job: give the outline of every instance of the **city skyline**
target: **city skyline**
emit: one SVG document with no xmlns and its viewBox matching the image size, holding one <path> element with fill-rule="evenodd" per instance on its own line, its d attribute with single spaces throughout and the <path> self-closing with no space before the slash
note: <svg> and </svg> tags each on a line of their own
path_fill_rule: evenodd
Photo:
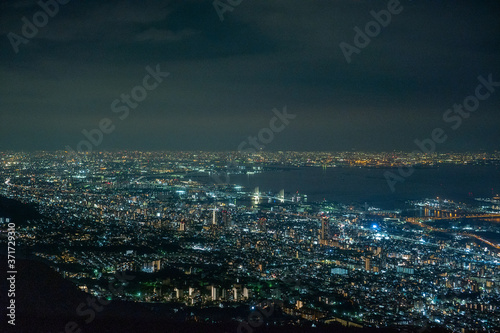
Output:
<svg viewBox="0 0 500 333">
<path fill-rule="evenodd" d="M 453 0 L 431 1 L 397 0 L 109 0 L 16 0 L 0 2 L 0 283 L 1 332 L 159 332 L 188 332 L 433 333 L 500 332 L 500 61 L 500 2 L 493 0 Z"/>
<path fill-rule="evenodd" d="M 113 129 L 94 150 L 186 150 L 237 151 L 240 143 L 269 125 L 277 110 L 287 107 L 288 113 L 296 116 L 265 145 L 265 150 L 333 151 L 360 150 L 378 151 L 413 150 L 418 148 L 414 141 L 430 138 L 435 127 L 443 129 L 448 140 L 436 146 L 436 151 L 492 151 L 498 147 L 499 95 L 496 89 L 500 80 L 498 19 L 499 7 L 496 2 L 445 1 L 431 4 L 408 1 L 346 1 L 335 2 L 235 1 L 230 9 L 222 10 L 210 1 L 149 1 L 139 4 L 133 1 L 89 2 L 59 1 L 57 6 L 43 7 L 34 1 L 17 1 L 1 4 L 0 21 L 1 48 L 0 69 L 3 79 L 0 88 L 2 120 L 0 150 L 62 150 L 69 146 L 76 150 L 78 143 L 86 138 L 82 132 L 99 128 L 102 119 L 110 119 Z M 479 90 L 479 105 L 470 104 L 475 111 L 458 113 L 454 108 L 476 94 L 476 86 L 489 80 L 490 86 Z M 121 96 L 133 94 L 139 98 L 130 100 Z"/>
<path fill-rule="evenodd" d="M 351 326 L 377 332 L 460 332 L 464 330 L 493 331 L 500 326 L 500 281 L 497 273 L 500 262 L 500 213 L 499 174 L 500 154 L 384 154 L 346 153 L 334 155 L 327 153 L 148 153 L 144 152 L 92 153 L 69 159 L 66 153 L 0 153 L 0 240 L 10 256 L 0 255 L 8 265 L 9 278 L 0 287 L 9 293 L 8 321 L 0 322 L 11 331 L 28 326 L 27 332 L 48 332 L 32 322 L 64 332 L 103 331 L 102 326 L 113 327 L 114 331 L 149 332 L 179 331 L 179 327 L 198 324 L 208 332 L 251 332 L 264 325 L 269 332 L 279 332 L 286 327 L 300 332 L 313 327 L 312 332 L 351 332 Z M 406 178 L 392 193 L 383 174 L 388 171 L 395 173 L 402 169 Z M 57 297 L 39 285 L 50 275 L 50 286 L 67 286 Z M 139 305 L 151 310 L 130 316 Z M 224 162 L 233 157 L 238 163 L 230 167 Z M 408 175 L 408 166 L 415 168 L 414 175 Z M 54 313 L 54 309 L 64 305 L 64 310 Z M 395 198 L 393 207 L 385 206 Z M 42 303 L 55 298 L 51 305 Z"/>
</svg>

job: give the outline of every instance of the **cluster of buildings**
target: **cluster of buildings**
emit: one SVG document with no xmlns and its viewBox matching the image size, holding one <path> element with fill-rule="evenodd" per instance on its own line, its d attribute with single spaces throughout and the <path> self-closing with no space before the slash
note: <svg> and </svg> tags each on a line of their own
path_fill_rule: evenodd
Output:
<svg viewBox="0 0 500 333">
<path fill-rule="evenodd" d="M 432 217 L 410 217 L 399 211 L 383 211 L 363 206 L 323 202 L 308 202 L 304 196 L 288 194 L 278 190 L 275 195 L 228 184 L 220 185 L 202 181 L 194 176 L 202 168 L 213 168 L 232 156 L 206 153 L 122 153 L 97 153 L 70 160 L 62 153 L 2 153 L 0 161 L 0 195 L 33 205 L 42 216 L 17 225 L 19 247 L 46 261 L 66 278 L 70 279 L 83 290 L 96 296 L 146 302 L 175 304 L 180 308 L 235 307 L 243 304 L 252 307 L 263 306 L 263 301 L 279 309 L 291 323 L 297 320 L 327 323 L 333 322 L 355 327 L 439 326 L 453 331 L 474 330 L 489 330 L 500 326 L 500 253 L 493 243 L 488 244 L 462 230 L 431 225 Z M 485 212 L 481 207 L 470 207 L 439 199 L 428 199 L 414 203 L 415 211 L 423 209 L 455 213 L 452 218 Z M 135 277 L 118 295 L 106 288 L 105 282 L 117 271 L 127 271 Z M 287 159 L 303 160 L 302 153 L 287 153 Z M 268 154 L 266 159 L 278 159 L 281 153 Z M 491 198 L 489 207 L 496 205 L 496 198 Z M 271 315 L 267 320 L 271 323 L 276 320 Z"/>
</svg>

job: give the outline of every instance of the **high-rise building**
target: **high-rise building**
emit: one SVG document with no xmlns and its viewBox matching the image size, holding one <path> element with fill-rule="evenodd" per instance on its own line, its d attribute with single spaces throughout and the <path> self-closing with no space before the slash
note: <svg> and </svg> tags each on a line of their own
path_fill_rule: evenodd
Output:
<svg viewBox="0 0 500 333">
<path fill-rule="evenodd" d="M 227 229 L 231 227 L 232 225 L 232 223 L 230 213 L 228 210 L 223 210 L 222 213 L 222 218 L 224 226 Z"/>
<path fill-rule="evenodd" d="M 211 296 L 213 301 L 215 301 L 219 300 L 221 295 L 221 291 L 220 288 L 213 286 L 211 288 Z"/>
<path fill-rule="evenodd" d="M 176 298 L 179 299 L 183 298 L 184 294 L 184 293 L 183 289 L 175 288 L 174 290 L 176 294 Z"/>
<path fill-rule="evenodd" d="M 215 205 L 213 210 L 212 225 L 216 225 L 217 224 L 216 215 L 216 205 Z"/>
<path fill-rule="evenodd" d="M 246 287 L 244 287 L 243 290 L 243 297 L 247 299 L 252 297 L 252 291 Z"/>
<path fill-rule="evenodd" d="M 281 189 L 279 193 L 278 198 L 280 201 L 280 202 L 284 202 L 284 189 Z"/>
<path fill-rule="evenodd" d="M 236 301 L 240 300 L 242 291 L 240 287 L 235 287 L 237 286 L 233 287 L 233 297 L 234 301 Z"/>
<path fill-rule="evenodd" d="M 371 262 L 370 258 L 365 258 L 365 269 L 366 271 L 370 271 L 371 269 Z"/>
<path fill-rule="evenodd" d="M 263 217 L 261 218 L 260 218 L 258 223 L 259 223 L 260 230 L 264 232 L 266 232 L 267 228 L 267 219 Z"/>
<path fill-rule="evenodd" d="M 320 241 L 320 244 L 326 245 L 328 241 L 329 235 L 329 223 L 328 218 L 324 217 L 323 217 L 321 221 Z"/>
</svg>

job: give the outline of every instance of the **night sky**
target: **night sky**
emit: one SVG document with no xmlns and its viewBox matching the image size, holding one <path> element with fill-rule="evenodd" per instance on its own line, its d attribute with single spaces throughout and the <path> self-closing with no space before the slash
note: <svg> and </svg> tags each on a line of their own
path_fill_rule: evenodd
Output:
<svg viewBox="0 0 500 333">
<path fill-rule="evenodd" d="M 354 46 L 355 26 L 364 30 L 367 23 L 375 19 L 369 12 L 385 10 L 392 1 L 314 0 L 245 0 L 224 13 L 222 22 L 211 1 L 182 0 L 168 1 L 72 1 L 59 5 L 59 11 L 38 28 L 37 34 L 14 47 L 9 39 L 15 34 L 22 37 L 23 16 L 31 23 L 35 14 L 42 10 L 36 0 L 2 1 L 0 8 L 0 150 L 63 150 L 67 145 L 76 150 L 79 142 L 85 138 L 81 131 L 97 128 L 102 119 L 109 118 L 114 127 L 93 150 L 236 150 L 242 141 L 266 127 L 274 116 L 273 107 L 297 116 L 265 146 L 265 150 L 366 150 L 372 151 L 415 150 L 414 140 L 429 138 L 434 128 L 441 127 L 449 138 L 438 146 L 438 151 L 494 150 L 500 147 L 500 85 L 454 131 L 452 122 L 442 120 L 446 110 L 475 92 L 479 75 L 500 82 L 500 5 L 499 1 L 401 0 L 398 14 L 391 14 L 391 21 L 347 62 L 339 44 L 344 42 Z M 169 74 L 120 120 L 123 113 L 114 113 L 110 105 L 123 94 L 129 94 L 148 74 L 147 66 L 154 70 L 157 66 Z"/>
</svg>

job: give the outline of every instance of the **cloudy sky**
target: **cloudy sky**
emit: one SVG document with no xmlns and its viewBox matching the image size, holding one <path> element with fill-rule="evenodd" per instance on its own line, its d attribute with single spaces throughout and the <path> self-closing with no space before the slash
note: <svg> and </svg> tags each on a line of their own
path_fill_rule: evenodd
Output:
<svg viewBox="0 0 500 333">
<path fill-rule="evenodd" d="M 338 44 L 344 42 L 354 46 L 355 27 L 361 28 L 374 19 L 369 12 L 387 9 L 389 1 L 347 0 L 245 0 L 224 13 L 222 22 L 212 1 L 188 0 L 156 1 L 70 1 L 44 22 L 40 5 L 34 0 L 2 1 L 0 10 L 0 150 L 59 150 L 69 146 L 76 150 L 78 143 L 85 139 L 82 131 L 96 129 L 102 119 L 109 118 L 114 131 L 103 135 L 102 142 L 93 146 L 93 150 L 235 150 L 242 141 L 269 126 L 273 107 L 297 116 L 265 146 L 265 150 L 415 150 L 414 140 L 429 138 L 434 128 L 441 127 L 449 138 L 437 146 L 440 151 L 498 149 L 500 140 L 500 86 L 455 130 L 442 118 L 445 111 L 475 92 L 479 74 L 500 82 L 500 5 L 498 1 L 424 0 L 401 0 L 401 13 L 392 15 L 391 22 L 372 38 L 369 44 L 352 55 L 349 64 Z M 111 108 L 113 102 L 142 84 L 148 67 L 154 68 L 171 73 L 122 119 Z M 38 33 L 24 29 L 32 37 L 23 37 L 23 25 L 39 20 Z"/>
</svg>

